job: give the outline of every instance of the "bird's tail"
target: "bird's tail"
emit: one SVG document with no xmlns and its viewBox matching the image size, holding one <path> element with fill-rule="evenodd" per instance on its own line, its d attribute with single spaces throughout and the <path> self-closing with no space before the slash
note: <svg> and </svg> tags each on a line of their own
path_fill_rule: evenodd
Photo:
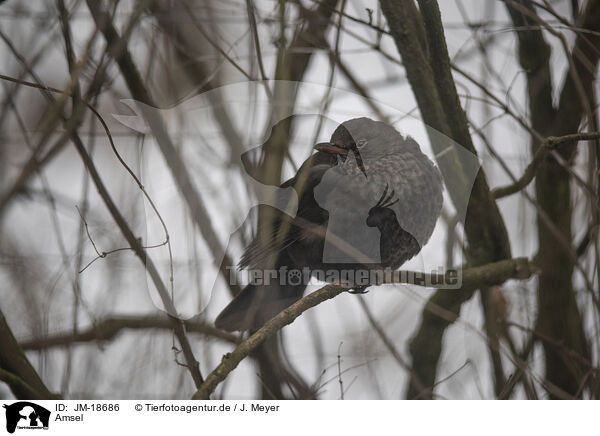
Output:
<svg viewBox="0 0 600 436">
<path fill-rule="evenodd" d="M 248 285 L 228 304 L 218 316 L 214 323 L 217 328 L 229 331 L 238 331 L 258 329 L 280 312 L 301 298 L 306 286 L 307 285 L 301 283 L 296 285 L 281 285 L 278 283 L 272 283 L 268 285 Z"/>
</svg>

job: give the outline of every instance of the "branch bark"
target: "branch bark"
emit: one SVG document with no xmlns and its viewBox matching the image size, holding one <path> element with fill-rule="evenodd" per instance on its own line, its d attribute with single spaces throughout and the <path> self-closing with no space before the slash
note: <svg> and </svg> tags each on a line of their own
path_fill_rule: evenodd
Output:
<svg viewBox="0 0 600 436">
<path fill-rule="evenodd" d="M 527 72 L 530 115 L 533 129 L 547 136 L 561 136 L 576 132 L 587 112 L 582 94 L 591 95 L 595 74 L 598 67 L 600 38 L 597 33 L 600 29 L 600 1 L 589 0 L 582 14 L 578 26 L 587 32 L 578 32 L 572 52 L 565 55 L 573 59 L 560 94 L 559 104 L 556 110 L 552 104 L 552 88 L 549 67 L 550 52 L 541 32 L 536 26 L 517 32 L 521 66 Z M 536 330 L 587 358 L 589 353 L 581 316 L 576 300 L 572 281 L 575 260 L 561 247 L 559 240 L 538 212 L 537 236 L 539 249 L 536 261 L 541 270 L 538 288 L 538 314 Z M 572 221 L 570 172 L 554 158 L 548 157 L 540 160 L 535 181 L 537 202 L 564 240 L 572 241 Z M 543 342 L 547 382 L 572 395 L 579 395 L 587 369 L 569 355 L 547 342 Z M 528 20 L 539 21 L 531 2 L 510 0 L 505 3 L 516 27 L 527 24 Z M 572 142 L 564 145 L 556 152 L 568 163 L 575 154 L 576 137 Z M 535 161 L 543 146 L 539 138 L 532 136 L 531 146 Z"/>
<path fill-rule="evenodd" d="M 65 332 L 20 342 L 22 349 L 38 351 L 56 347 L 69 346 L 76 343 L 88 343 L 94 341 L 111 341 L 124 330 L 140 330 L 144 331 L 152 329 L 169 330 L 173 329 L 172 321 L 167 316 L 117 316 L 103 319 L 86 329 L 75 332 Z M 183 322 L 187 333 L 196 333 L 215 338 L 234 344 L 239 343 L 238 336 L 223 331 L 199 321 L 189 320 Z"/>
<path fill-rule="evenodd" d="M 169 136 L 161 116 L 153 111 L 144 111 L 144 115 L 153 135 L 177 185 L 189 208 L 191 217 L 195 222 L 203 237 L 213 252 L 213 257 L 215 262 L 226 282 L 228 282 L 229 273 L 226 267 L 233 264 L 223 247 L 211 223 L 210 217 L 194 185 L 187 169 Z M 101 4 L 92 0 L 87 0 L 87 4 L 96 25 L 103 34 L 108 45 L 119 49 L 109 51 L 119 67 L 130 93 L 135 100 L 149 106 L 156 107 L 150 94 L 144 85 L 143 81 L 123 38 L 119 36 L 107 13 L 103 10 Z M 153 1 L 146 0 L 149 6 Z"/>
<path fill-rule="evenodd" d="M 152 260 L 147 255 L 146 251 L 143 247 L 140 239 L 136 237 L 123 216 L 112 199 L 83 143 L 77 135 L 73 135 L 72 140 L 100 196 L 107 207 L 112 217 L 135 254 L 143 264 L 157 290 L 165 309 L 168 313 L 174 332 L 180 344 L 187 368 L 196 386 L 199 386 L 204 381 L 199 368 L 199 363 L 195 357 L 185 331 L 185 327 L 182 320 L 177 318 L 173 315 L 178 312 L 169 296 L 169 292 Z"/>
<path fill-rule="evenodd" d="M 305 311 L 350 289 L 336 284 L 330 284 L 306 296 L 278 314 L 248 338 L 236 347 L 234 351 L 225 355 L 218 367 L 207 376 L 206 380 L 194 395 L 193 399 L 208 399 L 217 386 L 238 366 L 240 362 L 267 339 L 285 326 L 291 323 Z M 488 264 L 483 266 L 466 269 L 462 273 L 462 289 L 454 291 L 443 291 L 436 294 L 448 296 L 452 294 L 461 295 L 482 286 L 488 286 L 500 284 L 511 278 L 520 279 L 529 278 L 535 271 L 535 267 L 525 258 L 518 258 Z M 399 283 L 420 284 L 427 281 L 441 283 L 448 279 L 447 275 L 437 274 L 421 274 L 412 272 L 403 275 L 400 277 L 413 278 Z M 456 301 L 456 297 L 452 297 L 452 301 Z"/>
<path fill-rule="evenodd" d="M 2 312 L 0 312 L 0 342 L 2 346 L 0 349 L 0 379 L 7 383 L 14 395 L 19 399 L 42 400 L 46 400 L 59 399 L 60 397 L 50 392 L 32 365 L 15 338 Z"/>
<path fill-rule="evenodd" d="M 532 160 L 525 170 L 522 176 L 512 184 L 502 187 L 495 188 L 492 192 L 494 198 L 499 199 L 513 194 L 525 189 L 534 178 L 548 153 L 552 150 L 556 149 L 562 145 L 567 144 L 571 145 L 574 142 L 591 140 L 600 138 L 600 132 L 584 132 L 580 133 L 558 137 L 550 137 L 546 138 L 536 151 Z"/>
<path fill-rule="evenodd" d="M 420 20 L 411 19 L 414 6 L 412 0 L 379 0 L 388 25 L 404 64 L 409 82 L 414 93 L 424 122 L 460 145 L 470 152 L 476 154 L 469 131 L 467 120 L 460 102 L 452 74 L 439 8 L 435 0 L 419 0 L 420 11 L 425 30 L 428 51 L 420 43 L 418 24 Z M 453 183 L 464 167 L 451 147 L 456 147 L 449 141 L 445 143 L 428 133 L 435 152 L 443 156 L 436 159 L 444 177 L 450 196 L 458 210 L 467 210 L 464 226 L 468 242 L 467 257 L 470 264 L 479 265 L 511 257 L 509 240 L 503 220 L 489 188 L 485 175 L 480 168 L 470 193 L 464 191 L 466 184 L 463 177 L 458 183 Z M 440 358 L 442 337 L 450 322 L 437 320 L 424 311 L 421 325 L 410 346 L 413 367 L 421 381 L 428 385 L 433 385 L 435 381 L 437 362 Z M 439 290 L 430 300 L 457 315 L 462 304 L 473 296 L 474 290 L 457 294 L 448 294 Z M 410 382 L 407 397 L 413 397 L 419 393 L 414 379 Z M 440 153 L 449 149 L 451 153 Z"/>
</svg>

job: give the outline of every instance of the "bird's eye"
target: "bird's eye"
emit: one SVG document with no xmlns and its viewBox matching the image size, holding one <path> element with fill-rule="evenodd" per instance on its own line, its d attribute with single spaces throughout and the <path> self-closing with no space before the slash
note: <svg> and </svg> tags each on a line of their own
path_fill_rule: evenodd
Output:
<svg viewBox="0 0 600 436">
<path fill-rule="evenodd" d="M 368 144 L 367 140 L 365 139 L 359 139 L 356 143 L 358 149 L 361 149 Z"/>
</svg>

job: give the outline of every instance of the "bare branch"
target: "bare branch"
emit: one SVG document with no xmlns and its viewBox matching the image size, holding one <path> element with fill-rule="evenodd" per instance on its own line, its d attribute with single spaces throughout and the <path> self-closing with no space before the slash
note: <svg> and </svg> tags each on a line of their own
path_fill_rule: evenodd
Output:
<svg viewBox="0 0 600 436">
<path fill-rule="evenodd" d="M 424 122 L 455 141 L 472 153 L 476 154 L 469 131 L 466 116 L 461 106 L 452 74 L 439 7 L 435 0 L 418 0 L 428 45 L 427 52 L 419 41 L 419 20 L 411 19 L 411 11 L 414 7 L 412 0 L 379 0 L 398 50 L 404 60 L 404 66 Z M 431 139 L 432 145 L 438 154 L 442 145 L 452 151 L 437 160 L 441 171 L 444 176 L 450 196 L 458 210 L 466 210 L 465 231 L 468 242 L 467 258 L 472 265 L 479 265 L 505 258 L 510 258 L 510 246 L 504 221 L 492 196 L 483 170 L 479 170 L 470 193 L 464 192 L 464 182 L 456 184 L 456 174 L 461 174 L 463 167 L 454 150 L 454 144 L 439 144 L 439 140 Z M 412 343 L 413 367 L 417 369 L 424 384 L 433 385 L 441 349 L 441 339 L 449 323 L 442 323 L 424 315 L 420 329 Z M 438 290 L 432 299 L 438 298 L 440 304 L 445 304 L 449 310 L 458 312 L 461 306 L 470 296 L 468 292 L 449 296 Z M 424 339 L 433 336 L 434 347 L 427 345 L 427 349 L 418 346 L 418 338 Z M 411 382 L 408 393 L 409 398 L 417 394 L 415 382 Z"/>
<path fill-rule="evenodd" d="M 271 319 L 262 327 L 236 347 L 234 351 L 225 355 L 218 367 L 207 376 L 206 380 L 194 395 L 193 399 L 207 399 L 217 386 L 237 367 L 239 363 L 268 338 L 287 325 L 291 323 L 305 311 L 350 289 L 336 284 L 330 284 L 304 297 Z M 482 286 L 500 284 L 511 278 L 526 279 L 534 273 L 534 268 L 526 258 L 518 258 L 491 263 L 483 266 L 467 269 L 462 272 L 462 289 L 453 291 L 439 291 L 446 295 L 461 294 L 466 290 L 472 290 Z M 449 278 L 444 274 L 430 274 L 411 273 L 400 276 L 405 278 L 403 283 L 421 284 L 428 280 L 433 280 L 441 283 Z"/>
<path fill-rule="evenodd" d="M 586 141 L 600 138 L 600 132 L 583 132 L 581 133 L 567 135 L 559 137 L 549 137 L 545 139 L 535 153 L 534 157 L 520 178 L 515 183 L 502 187 L 495 188 L 492 193 L 496 199 L 508 196 L 518 192 L 525 188 L 534 178 L 541 164 L 550 151 L 557 148 L 562 145 L 580 141 Z"/>
<path fill-rule="evenodd" d="M 94 341 L 112 341 L 122 330 L 137 330 L 146 331 L 151 329 L 172 330 L 174 323 L 166 316 L 118 316 L 106 318 L 94 323 L 90 328 L 74 332 L 58 333 L 44 337 L 21 341 L 20 345 L 25 350 L 43 350 L 55 347 L 62 347 L 71 345 L 75 343 L 88 343 Z M 220 330 L 200 321 L 188 320 L 183 322 L 188 333 L 199 333 L 206 336 L 220 339 L 233 344 L 239 343 L 238 336 Z"/>
<path fill-rule="evenodd" d="M 211 222 L 210 217 L 193 183 L 188 170 L 172 142 L 162 119 L 159 115 L 145 111 L 144 116 L 153 117 L 147 121 L 176 183 L 190 210 L 190 217 L 194 220 L 207 243 L 212 248 L 214 261 L 226 281 L 229 276 L 226 266 L 233 264 L 223 247 Z M 133 98 L 140 102 L 149 106 L 157 107 L 145 86 L 138 70 L 126 46 L 126 41 L 120 37 L 105 11 L 103 11 L 100 4 L 93 1 L 88 0 L 87 4 L 97 26 L 103 34 L 109 46 L 119 47 L 119 50 L 109 50 L 117 63 Z M 144 5 L 136 5 L 137 9 Z"/>
<path fill-rule="evenodd" d="M 2 312 L 0 312 L 0 342 L 2 346 L 0 349 L 0 378 L 8 384 L 16 397 L 22 399 L 57 399 L 56 395 L 51 393 L 31 364 L 16 340 Z"/>
</svg>

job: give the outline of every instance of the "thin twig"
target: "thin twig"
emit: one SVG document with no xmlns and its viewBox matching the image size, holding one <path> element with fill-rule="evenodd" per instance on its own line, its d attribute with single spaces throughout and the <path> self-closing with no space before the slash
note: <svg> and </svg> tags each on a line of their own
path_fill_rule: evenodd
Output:
<svg viewBox="0 0 600 436">
<path fill-rule="evenodd" d="M 496 188 L 492 191 L 492 195 L 497 199 L 511 195 L 524 189 L 534 178 L 541 164 L 550 151 L 555 149 L 561 145 L 579 141 L 583 141 L 592 140 L 600 138 L 600 132 L 583 132 L 557 137 L 546 137 L 536 152 L 532 160 L 525 170 L 523 174 L 518 180 L 511 184 L 503 187 Z"/>
<path fill-rule="evenodd" d="M 340 399 L 344 401 L 344 392 L 342 375 L 341 362 L 341 348 L 344 342 L 340 342 L 337 353 L 337 360 L 338 376 L 338 380 L 340 388 Z"/>
</svg>

